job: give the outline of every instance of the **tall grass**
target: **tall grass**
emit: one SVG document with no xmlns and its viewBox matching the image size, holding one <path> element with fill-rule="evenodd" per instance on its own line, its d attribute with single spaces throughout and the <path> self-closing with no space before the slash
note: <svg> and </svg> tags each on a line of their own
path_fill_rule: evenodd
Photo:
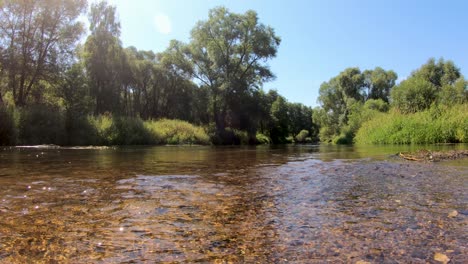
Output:
<svg viewBox="0 0 468 264">
<path fill-rule="evenodd" d="M 381 113 L 377 115 L 372 119 L 362 124 L 355 137 L 355 142 L 359 144 L 420 144 L 443 143 L 468 143 L 468 104 L 463 104 L 450 107 L 444 106 L 433 106 L 428 110 L 411 114 L 403 114 L 397 111 L 393 110 L 388 113 Z"/>
<path fill-rule="evenodd" d="M 204 128 L 193 125 L 185 121 L 164 119 L 155 121 L 144 121 L 139 118 L 114 116 L 110 115 L 90 116 L 74 116 L 49 106 L 39 105 L 20 108 L 11 111 L 4 107 L 0 107 L 0 145 L 32 145 L 45 144 L 68 145 L 144 145 L 167 144 L 210 144 L 210 138 Z"/>
</svg>

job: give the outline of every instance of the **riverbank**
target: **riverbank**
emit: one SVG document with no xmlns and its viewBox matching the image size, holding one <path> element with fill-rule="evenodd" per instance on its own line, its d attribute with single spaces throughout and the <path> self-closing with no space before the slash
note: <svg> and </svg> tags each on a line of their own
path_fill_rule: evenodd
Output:
<svg viewBox="0 0 468 264">
<path fill-rule="evenodd" d="M 309 143 L 316 142 L 311 139 L 309 130 L 302 130 L 296 135 L 291 133 L 283 139 L 283 135 L 275 135 L 274 141 L 270 136 L 273 130 L 264 129 L 264 133 L 257 132 L 253 135 L 244 130 L 227 127 L 221 134 L 216 132 L 214 123 L 199 125 L 184 120 L 170 119 L 145 120 L 141 118 L 107 114 L 95 116 L 91 115 L 75 115 L 56 108 L 36 105 L 21 109 L 0 107 L 0 146 L 31 145 L 88 146 L 116 146 L 139 145 L 247 145 L 285 143 Z"/>
<path fill-rule="evenodd" d="M 80 146 L 145 145 L 188 144 L 207 145 L 211 144 L 211 139 L 206 128 L 191 124 L 185 121 L 164 119 L 154 120 L 143 120 L 137 117 L 125 117 L 109 115 L 91 116 L 67 116 L 64 112 L 56 111 L 41 107 L 17 111 L 9 111 L 0 107 L 0 145 L 45 145 Z"/>
</svg>

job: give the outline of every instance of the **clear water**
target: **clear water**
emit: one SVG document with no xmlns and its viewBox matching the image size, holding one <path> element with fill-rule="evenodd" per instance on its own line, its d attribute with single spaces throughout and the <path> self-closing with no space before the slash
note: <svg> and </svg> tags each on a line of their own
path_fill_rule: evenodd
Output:
<svg viewBox="0 0 468 264">
<path fill-rule="evenodd" d="M 468 149 L 467 145 L 355 147 L 301 145 L 276 147 L 135 147 L 100 149 L 3 148 L 0 152 L 0 263 L 113 263 L 176 262 L 347 263 L 362 261 L 373 263 L 421 263 L 434 262 L 434 253 L 444 254 L 454 263 L 468 263 L 467 215 L 468 159 L 431 163 L 417 163 L 400 160 L 392 154 L 421 148 L 438 149 Z M 458 216 L 449 216 L 455 210 Z"/>
</svg>

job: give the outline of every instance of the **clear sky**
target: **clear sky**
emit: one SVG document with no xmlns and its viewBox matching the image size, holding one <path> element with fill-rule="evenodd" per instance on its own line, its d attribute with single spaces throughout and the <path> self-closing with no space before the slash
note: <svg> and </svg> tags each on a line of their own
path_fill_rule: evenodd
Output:
<svg viewBox="0 0 468 264">
<path fill-rule="evenodd" d="M 121 38 L 124 46 L 134 46 L 139 49 L 160 52 L 167 48 L 170 39 L 176 39 L 186 42 L 190 41 L 190 32 L 197 21 L 207 19 L 209 9 L 223 5 L 233 12 L 242 13 L 250 9 L 255 10 L 258 14 L 261 22 L 274 28 L 276 33 L 282 40 L 277 57 L 268 62 L 277 78 L 264 86 L 265 90 L 276 89 L 291 102 L 300 102 L 309 106 L 316 106 L 319 87 L 322 82 L 326 81 L 348 67 L 358 67 L 362 70 L 378 66 L 396 71 L 401 81 L 431 57 L 453 60 L 465 76 L 468 76 L 468 1 L 462 0 L 360 0 L 324 0 L 320 1 L 310 0 L 108 0 L 109 4 L 116 5 L 122 28 Z"/>
</svg>

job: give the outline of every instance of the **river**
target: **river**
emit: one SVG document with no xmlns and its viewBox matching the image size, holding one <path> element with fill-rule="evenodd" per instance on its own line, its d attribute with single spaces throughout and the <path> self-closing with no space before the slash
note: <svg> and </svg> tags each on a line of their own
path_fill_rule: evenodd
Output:
<svg viewBox="0 0 468 264">
<path fill-rule="evenodd" d="M 439 263 L 434 260 L 435 254 L 441 254 L 455 263 L 468 263 L 467 219 L 468 215 L 468 160 L 422 163 L 406 161 L 391 156 L 399 151 L 414 150 L 421 147 L 399 146 L 366 146 L 291 145 L 277 147 L 218 147 L 182 146 L 102 148 L 5 148 L 0 150 L 0 263 L 128 263 L 181 262 L 316 263 Z M 468 149 L 468 145 L 442 145 L 426 147 L 434 149 Z"/>
</svg>

